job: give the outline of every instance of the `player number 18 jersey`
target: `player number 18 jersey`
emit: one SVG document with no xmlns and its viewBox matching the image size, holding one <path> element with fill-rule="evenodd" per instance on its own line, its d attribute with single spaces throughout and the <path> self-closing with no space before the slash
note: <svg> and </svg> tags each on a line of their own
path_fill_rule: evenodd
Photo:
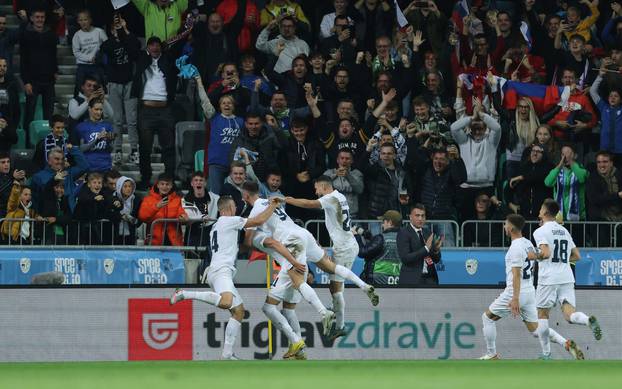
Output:
<svg viewBox="0 0 622 389">
<path fill-rule="evenodd" d="M 549 259 L 537 262 L 539 266 L 538 275 L 538 284 L 545 285 L 555 285 L 575 282 L 570 263 L 571 250 L 576 247 L 570 233 L 562 226 L 553 220 L 545 223 L 533 233 L 534 239 L 538 247 L 543 244 L 548 246 L 550 253 Z"/>
</svg>

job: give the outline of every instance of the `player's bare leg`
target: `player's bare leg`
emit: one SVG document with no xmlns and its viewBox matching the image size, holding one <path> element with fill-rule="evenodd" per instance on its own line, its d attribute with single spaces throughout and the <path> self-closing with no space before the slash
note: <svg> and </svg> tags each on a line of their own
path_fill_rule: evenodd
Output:
<svg viewBox="0 0 622 389">
<path fill-rule="evenodd" d="M 294 287 L 299 291 L 303 298 L 315 308 L 322 317 L 323 330 L 323 334 L 327 336 L 333 324 L 335 317 L 334 311 L 329 310 L 324 306 L 314 290 L 306 282 L 305 275 L 300 273 L 293 268 L 288 270 L 288 274 Z"/>
<path fill-rule="evenodd" d="M 291 344 L 290 350 L 294 355 L 300 351 L 306 346 L 300 335 L 295 332 L 290 325 L 287 320 L 278 309 L 280 301 L 272 297 L 268 296 L 262 308 L 262 310 L 266 316 L 270 319 L 278 330 L 285 334 Z"/>
<path fill-rule="evenodd" d="M 496 323 L 500 318 L 499 316 L 495 315 L 487 309 L 482 315 L 483 331 L 487 349 L 487 351 L 485 355 L 479 358 L 481 360 L 495 360 L 500 359 L 500 357 L 496 350 Z"/>
<path fill-rule="evenodd" d="M 349 269 L 343 266 L 336 264 L 325 255 L 321 260 L 316 263 L 319 268 L 328 273 L 337 275 L 352 282 L 366 293 L 375 307 L 379 302 L 379 296 L 375 292 L 375 288 L 361 280 L 360 278 Z"/>
<path fill-rule="evenodd" d="M 602 331 L 597 319 L 595 316 L 589 316 L 582 312 L 578 312 L 574 306 L 566 301 L 565 300 L 561 307 L 562 312 L 566 321 L 572 324 L 576 324 L 588 326 L 591 329 L 596 340 L 600 340 L 602 337 Z"/>
<path fill-rule="evenodd" d="M 292 329 L 297 335 L 301 336 L 301 329 L 300 324 L 295 311 L 296 305 L 295 303 L 290 303 L 283 301 L 283 307 L 282 314 L 287 320 Z M 283 355 L 283 359 L 294 359 L 307 360 L 306 355 L 303 349 L 293 355 L 291 352 L 292 344 L 290 343 L 288 351 Z"/>
</svg>

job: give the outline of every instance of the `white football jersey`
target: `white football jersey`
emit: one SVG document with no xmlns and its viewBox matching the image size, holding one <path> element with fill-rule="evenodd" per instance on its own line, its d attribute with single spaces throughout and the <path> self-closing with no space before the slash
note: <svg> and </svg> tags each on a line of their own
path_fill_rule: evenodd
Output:
<svg viewBox="0 0 622 389">
<path fill-rule="evenodd" d="M 529 289 L 533 290 L 532 269 L 533 264 L 532 261 L 528 260 L 528 251 L 535 251 L 534 247 L 529 239 L 523 238 L 513 240 L 505 256 L 506 284 L 507 285 L 506 290 L 509 290 L 512 294 L 513 281 L 512 268 L 518 267 L 521 268 L 521 292 Z"/>
<path fill-rule="evenodd" d="M 245 225 L 248 219 L 236 216 L 220 216 L 216 222 L 214 223 L 210 232 L 210 241 L 212 257 L 210 267 L 211 271 L 224 267 L 229 267 L 235 270 L 235 262 L 237 258 L 239 249 L 238 244 L 238 233 Z"/>
<path fill-rule="evenodd" d="M 328 231 L 334 247 L 344 248 L 353 246 L 358 244 L 351 230 L 351 222 L 348 202 L 345 196 L 336 190 L 319 198 L 319 201 L 325 214 L 325 224 Z"/>
<path fill-rule="evenodd" d="M 277 207 L 271 216 L 265 223 L 258 227 L 258 229 L 277 240 L 282 242 L 289 234 L 292 230 L 300 228 L 286 213 L 281 207 Z M 269 200 L 265 199 L 256 200 L 250 213 L 248 218 L 254 218 L 269 207 Z"/>
<path fill-rule="evenodd" d="M 538 284 L 545 285 L 555 285 L 575 282 L 570 265 L 571 250 L 576 247 L 574 242 L 569 232 L 561 225 L 554 221 L 548 221 L 534 231 L 533 236 L 537 247 L 543 245 L 547 245 L 550 251 L 550 255 L 548 259 L 539 261 L 538 266 Z"/>
</svg>

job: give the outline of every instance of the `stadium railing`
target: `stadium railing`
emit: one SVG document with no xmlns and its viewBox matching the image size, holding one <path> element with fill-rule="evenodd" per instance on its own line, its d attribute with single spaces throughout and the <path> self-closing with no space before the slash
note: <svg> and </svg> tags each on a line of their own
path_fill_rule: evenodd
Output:
<svg viewBox="0 0 622 389">
<path fill-rule="evenodd" d="M 426 228 L 429 228 L 433 233 L 446 236 L 450 233 L 449 227 L 455 238 L 454 243 L 450 246 L 460 246 L 460 229 L 458 223 L 453 220 L 428 220 L 426 223 Z M 325 225 L 325 221 L 322 219 L 308 220 L 304 225 L 305 228 L 310 231 L 315 238 L 324 246 L 330 246 L 332 242 L 329 237 Z M 368 231 L 373 235 L 381 233 L 382 227 L 382 221 L 375 219 L 353 219 L 351 222 L 351 226 L 356 229 L 361 228 L 366 231 Z M 402 224 L 405 225 L 409 223 L 409 220 L 404 220 Z"/>
<path fill-rule="evenodd" d="M 618 243 L 622 243 L 622 223 L 618 222 L 584 221 L 564 221 L 563 225 L 571 234 L 576 245 L 580 247 L 606 248 L 611 247 L 618 247 Z M 463 222 L 460 228 L 460 232 L 462 247 L 508 247 L 510 242 L 504 234 L 503 230 L 504 220 L 468 220 Z M 527 221 L 523 230 L 523 235 L 531 237 L 534 231 L 540 226 L 539 221 Z"/>
</svg>

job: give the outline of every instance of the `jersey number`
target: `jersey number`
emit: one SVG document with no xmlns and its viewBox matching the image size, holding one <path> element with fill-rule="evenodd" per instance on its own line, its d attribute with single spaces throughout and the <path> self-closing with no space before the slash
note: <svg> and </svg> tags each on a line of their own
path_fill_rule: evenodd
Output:
<svg viewBox="0 0 622 389">
<path fill-rule="evenodd" d="M 281 209 L 279 208 L 275 208 L 274 213 L 278 216 L 281 221 L 285 221 L 287 217 L 286 213 Z"/>
<path fill-rule="evenodd" d="M 531 278 L 532 270 L 532 264 L 530 260 L 529 259 L 525 259 L 525 267 L 523 267 L 522 272 L 522 278 L 523 280 L 527 280 Z"/>
<path fill-rule="evenodd" d="M 218 249 L 217 231 L 213 231 L 212 236 L 211 249 L 213 253 L 215 253 L 219 250 Z"/>
<path fill-rule="evenodd" d="M 555 263 L 559 262 L 566 263 L 568 262 L 568 241 L 563 239 L 559 240 L 554 240 L 554 251 L 553 256 L 551 261 Z"/>
<path fill-rule="evenodd" d="M 350 215 L 348 210 L 342 210 L 342 212 L 341 212 L 344 217 L 344 222 L 343 220 L 342 227 L 345 232 L 346 230 L 346 232 L 351 230 L 351 222 Z"/>
</svg>

